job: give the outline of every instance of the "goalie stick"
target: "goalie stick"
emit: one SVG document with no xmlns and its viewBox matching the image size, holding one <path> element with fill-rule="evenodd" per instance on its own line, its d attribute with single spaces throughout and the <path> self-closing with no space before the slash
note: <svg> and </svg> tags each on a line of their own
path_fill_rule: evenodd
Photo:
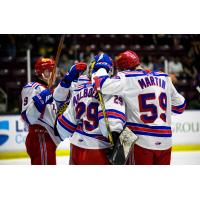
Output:
<svg viewBox="0 0 200 200">
<path fill-rule="evenodd" d="M 96 87 L 97 92 L 99 97 L 99 102 L 101 106 L 108 133 L 108 135 L 110 142 L 113 146 L 113 147 L 108 150 L 107 155 L 109 160 L 111 164 L 116 165 L 122 165 L 126 164 L 128 158 L 132 148 L 137 139 L 138 139 L 136 135 L 127 127 L 120 133 L 117 134 L 121 134 L 120 135 L 116 142 L 117 143 L 114 143 L 112 134 L 110 128 L 107 115 L 106 112 L 105 104 L 103 98 L 102 91 L 101 93 L 99 80 L 96 76 L 94 79 Z"/>
</svg>

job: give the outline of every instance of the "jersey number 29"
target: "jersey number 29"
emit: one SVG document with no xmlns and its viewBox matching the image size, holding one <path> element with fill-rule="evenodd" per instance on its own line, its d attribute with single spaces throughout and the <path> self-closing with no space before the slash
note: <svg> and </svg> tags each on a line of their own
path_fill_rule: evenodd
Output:
<svg viewBox="0 0 200 200">
<path fill-rule="evenodd" d="M 91 131 L 97 128 L 98 126 L 98 109 L 99 103 L 93 102 L 91 102 L 87 107 L 86 104 L 83 102 L 79 102 L 76 107 L 76 119 L 81 119 L 84 113 L 86 112 L 86 114 L 87 120 L 85 120 L 83 121 L 85 128 L 87 131 Z"/>
</svg>

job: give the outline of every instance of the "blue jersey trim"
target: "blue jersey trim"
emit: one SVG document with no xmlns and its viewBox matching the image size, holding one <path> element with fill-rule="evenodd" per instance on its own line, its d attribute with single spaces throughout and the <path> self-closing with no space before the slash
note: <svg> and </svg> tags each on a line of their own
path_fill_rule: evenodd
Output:
<svg viewBox="0 0 200 200">
<path fill-rule="evenodd" d="M 186 105 L 186 101 L 185 99 L 184 103 L 178 106 L 171 105 L 179 109 L 185 108 L 183 107 Z"/>
<path fill-rule="evenodd" d="M 89 134 L 85 132 L 80 130 L 76 130 L 76 132 L 82 135 L 90 137 L 97 139 L 102 140 L 106 142 L 109 142 L 108 138 L 107 138 L 100 134 Z"/>
<path fill-rule="evenodd" d="M 62 115 L 62 119 L 67 123 L 76 129 L 77 125 L 74 124 L 67 119 L 66 119 L 64 115 Z"/>
<path fill-rule="evenodd" d="M 63 125 L 61 121 L 58 119 L 58 121 L 59 125 L 72 135 L 74 133 L 74 129 L 72 132 L 72 130 L 67 128 L 67 127 Z"/>
<path fill-rule="evenodd" d="M 26 88 L 33 87 L 31 86 L 37 82 L 32 82 L 27 84 L 22 88 Z"/>
<path fill-rule="evenodd" d="M 113 115 L 107 115 L 108 118 L 118 119 L 122 121 L 124 123 L 125 123 L 127 122 L 123 119 L 119 117 L 117 117 Z M 100 118 L 99 116 L 99 120 L 103 119 L 104 117 L 105 116 L 101 116 Z"/>
<path fill-rule="evenodd" d="M 132 131 L 134 134 L 139 135 L 151 136 L 160 137 L 170 137 L 173 135 L 171 134 L 159 134 L 146 132 L 138 131 Z"/>
</svg>

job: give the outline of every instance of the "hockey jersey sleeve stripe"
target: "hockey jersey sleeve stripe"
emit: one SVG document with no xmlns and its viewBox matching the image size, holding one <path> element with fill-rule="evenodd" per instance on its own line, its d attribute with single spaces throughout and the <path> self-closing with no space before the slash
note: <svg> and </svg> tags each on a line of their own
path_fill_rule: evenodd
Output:
<svg viewBox="0 0 200 200">
<path fill-rule="evenodd" d="M 180 114 L 184 112 L 185 108 L 180 109 L 174 108 L 172 108 L 172 111 L 176 113 L 180 113 Z"/>
<path fill-rule="evenodd" d="M 184 110 L 182 111 L 171 110 L 173 111 L 171 112 L 178 114 L 182 114 Z"/>
<path fill-rule="evenodd" d="M 100 134 L 89 134 L 81 130 L 81 126 L 80 128 L 78 127 L 76 131 L 78 133 L 82 135 L 94 138 L 102 141 L 109 142 L 108 138 L 107 138 Z"/>
<path fill-rule="evenodd" d="M 178 109 L 184 108 L 186 105 L 186 99 L 183 104 L 178 106 L 172 106 Z"/>
<path fill-rule="evenodd" d="M 122 113 L 118 111 L 112 110 L 113 111 L 108 111 L 107 109 L 106 113 L 108 118 L 112 118 L 119 119 L 125 123 L 126 121 L 126 116 Z M 104 117 L 103 113 L 101 110 L 98 114 L 99 119 L 105 118 Z"/>
<path fill-rule="evenodd" d="M 183 101 L 185 102 L 181 105 L 177 106 L 172 106 L 172 111 L 175 113 L 179 114 L 183 113 L 186 107 L 186 101 Z"/>
<path fill-rule="evenodd" d="M 74 132 L 73 130 L 73 132 L 69 129 L 58 119 L 57 123 L 58 121 L 58 125 L 59 125 L 64 129 L 70 134 L 70 137 Z"/>
<path fill-rule="evenodd" d="M 31 124 L 28 119 L 26 114 L 26 110 L 22 112 L 21 115 L 22 119 L 27 123 L 30 125 Z"/>
<path fill-rule="evenodd" d="M 73 133 L 75 131 L 76 127 L 75 125 L 71 125 L 73 124 L 67 120 L 67 119 L 62 116 L 64 115 L 61 115 L 58 119 L 59 124 L 66 130 L 70 132 L 71 133 Z"/>
<path fill-rule="evenodd" d="M 71 126 L 76 129 L 77 127 L 78 126 L 74 124 L 67 119 L 66 119 L 64 115 L 61 115 L 62 119 Z"/>
<path fill-rule="evenodd" d="M 125 119 L 126 117 L 126 116 L 123 112 L 113 109 L 106 109 L 106 112 L 111 112 L 122 115 Z M 104 113 L 101 111 L 97 112 L 100 113 Z"/>
</svg>

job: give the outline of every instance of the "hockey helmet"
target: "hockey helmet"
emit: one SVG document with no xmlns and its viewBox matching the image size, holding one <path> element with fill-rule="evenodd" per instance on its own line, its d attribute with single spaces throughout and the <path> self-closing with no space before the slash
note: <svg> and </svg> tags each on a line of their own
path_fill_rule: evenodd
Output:
<svg viewBox="0 0 200 200">
<path fill-rule="evenodd" d="M 110 75 L 111 74 L 113 73 L 113 63 L 112 58 L 107 55 L 108 54 L 102 53 L 97 54 L 99 55 L 94 56 L 92 60 L 91 60 L 89 65 L 88 66 L 88 75 L 91 80 L 92 73 L 94 69 L 95 70 L 96 67 L 98 70 L 98 67 L 103 66 L 105 67 L 103 68 L 106 68 Z"/>
<path fill-rule="evenodd" d="M 55 62 L 54 59 L 48 58 L 41 58 L 37 59 L 37 60 L 35 64 L 35 71 L 37 75 L 41 75 L 47 68 L 49 71 L 53 71 L 53 70 L 55 66 Z"/>
<path fill-rule="evenodd" d="M 135 69 L 139 64 L 140 66 L 140 60 L 138 56 L 135 52 L 129 50 L 127 51 L 126 51 L 122 53 L 121 53 L 117 56 L 116 61 L 115 63 L 117 68 L 122 69 L 126 69 L 124 70 L 131 69 Z"/>
</svg>

